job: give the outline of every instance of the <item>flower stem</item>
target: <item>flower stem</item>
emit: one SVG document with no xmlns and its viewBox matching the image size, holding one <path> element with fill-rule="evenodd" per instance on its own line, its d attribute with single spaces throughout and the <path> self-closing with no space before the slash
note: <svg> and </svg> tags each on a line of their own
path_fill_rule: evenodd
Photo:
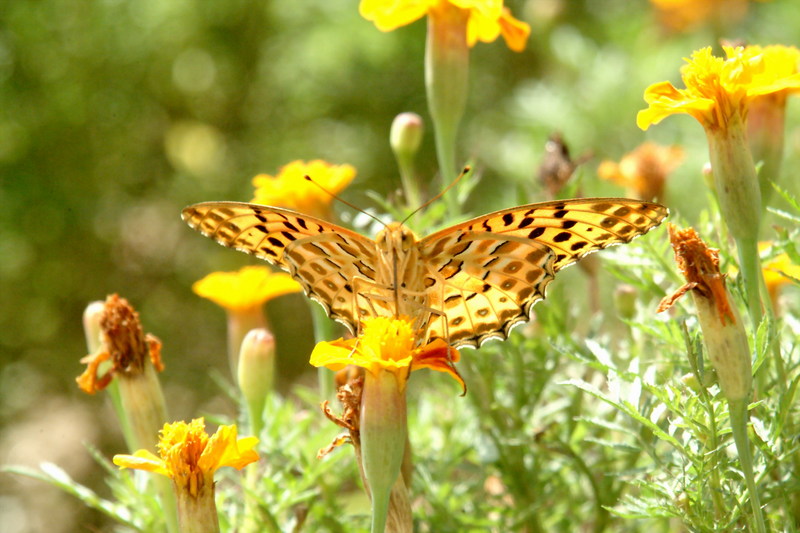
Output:
<svg viewBox="0 0 800 533">
<path fill-rule="evenodd" d="M 763 313 L 761 302 L 760 288 L 763 283 L 759 256 L 757 242 L 755 238 L 741 238 L 735 238 L 737 246 L 737 250 L 747 298 L 747 304 L 749 313 L 753 327 L 753 331 L 757 330 L 763 318 Z"/>
<path fill-rule="evenodd" d="M 405 486 L 402 482 L 401 471 L 407 436 L 407 422 L 405 392 L 398 381 L 398 377 L 387 371 L 381 371 L 376 374 L 366 371 L 361 403 L 361 416 L 360 427 L 362 462 L 364 474 L 372 500 L 372 533 L 385 533 L 392 491 L 400 480 L 403 490 Z M 410 512 L 406 520 L 410 523 Z"/>
<path fill-rule="evenodd" d="M 753 517 L 754 530 L 758 533 L 765 533 L 766 529 L 757 486 L 755 481 L 749 440 L 747 434 L 747 424 L 748 418 L 747 399 L 729 401 L 729 407 L 732 432 L 739 457 L 739 459 L 748 489 L 749 496 Z"/>
<path fill-rule="evenodd" d="M 468 91 L 469 48 L 466 39 L 467 12 L 448 3 L 442 3 L 429 15 L 425 60 L 425 76 L 428 104 L 432 119 L 438 160 L 442 181 L 446 186 L 456 178 L 456 141 L 459 124 L 465 109 Z M 458 198 L 454 194 L 445 197 L 450 212 L 459 213 Z"/>
<path fill-rule="evenodd" d="M 761 281 L 760 259 L 757 246 L 761 213 L 761 201 L 758 180 L 749 147 L 747 143 L 744 119 L 738 114 L 733 114 L 725 129 L 706 129 L 715 190 L 721 213 L 731 235 L 735 240 L 746 291 L 748 308 L 754 331 L 758 328 L 762 318 L 760 291 Z"/>
<path fill-rule="evenodd" d="M 332 320 L 328 317 L 323 308 L 315 302 L 310 303 L 311 309 L 315 340 L 317 343 L 333 339 L 335 335 L 335 325 Z M 334 397 L 333 383 L 330 371 L 324 367 L 318 367 L 318 383 L 320 391 L 320 397 L 327 399 Z"/>
</svg>

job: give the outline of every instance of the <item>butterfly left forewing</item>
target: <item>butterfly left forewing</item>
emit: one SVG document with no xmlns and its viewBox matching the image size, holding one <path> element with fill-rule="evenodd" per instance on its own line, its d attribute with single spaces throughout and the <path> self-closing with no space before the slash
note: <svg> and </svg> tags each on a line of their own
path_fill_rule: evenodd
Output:
<svg viewBox="0 0 800 533">
<path fill-rule="evenodd" d="M 431 307 L 441 306 L 443 317 L 429 321 L 429 335 L 446 337 L 455 345 L 479 346 L 485 340 L 495 337 L 505 338 L 513 326 L 529 319 L 532 304 L 544 297 L 545 288 L 559 270 L 577 261 L 588 253 L 616 244 L 625 243 L 657 226 L 667 215 L 667 209 L 660 205 L 628 199 L 608 198 L 590 198 L 532 204 L 491 213 L 443 230 L 423 239 L 419 244 L 421 260 L 425 262 L 433 282 L 428 282 Z"/>
<path fill-rule="evenodd" d="M 355 332 L 360 315 L 369 314 L 354 296 L 354 282 L 360 281 L 362 285 L 375 284 L 376 250 L 374 241 L 344 228 L 316 218 L 289 210 L 241 202 L 207 202 L 185 208 L 181 216 L 190 226 L 221 244 L 258 257 L 289 272 L 301 285 L 308 296 L 322 304 L 330 316 Z"/>
</svg>

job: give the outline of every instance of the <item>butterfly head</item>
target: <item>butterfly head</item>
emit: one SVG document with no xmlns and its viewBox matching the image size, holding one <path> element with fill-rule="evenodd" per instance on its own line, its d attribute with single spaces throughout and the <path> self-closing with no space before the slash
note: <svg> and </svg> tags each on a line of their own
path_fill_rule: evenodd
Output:
<svg viewBox="0 0 800 533">
<path fill-rule="evenodd" d="M 382 255 L 407 255 L 409 251 L 413 248 L 417 240 L 416 236 L 409 228 L 398 222 L 394 222 L 387 225 L 387 227 L 379 232 L 376 238 L 377 245 L 379 250 Z"/>
</svg>

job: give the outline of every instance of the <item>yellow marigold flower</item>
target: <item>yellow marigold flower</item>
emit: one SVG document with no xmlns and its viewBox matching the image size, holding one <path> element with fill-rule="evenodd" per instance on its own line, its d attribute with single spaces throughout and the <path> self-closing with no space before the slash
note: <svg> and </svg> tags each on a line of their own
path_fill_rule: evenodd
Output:
<svg viewBox="0 0 800 533">
<path fill-rule="evenodd" d="M 647 88 L 644 97 L 649 106 L 637 114 L 637 123 L 643 130 L 672 114 L 685 113 L 697 119 L 705 130 L 709 145 L 709 153 L 717 197 L 722 215 L 736 244 L 747 294 L 747 301 L 751 318 L 756 324 L 760 321 L 762 312 L 759 290 L 761 276 L 757 251 L 757 240 L 761 215 L 761 199 L 760 186 L 747 140 L 746 123 L 749 107 L 754 99 L 778 92 L 800 89 L 800 74 L 786 75 L 786 70 L 778 65 L 770 65 L 774 59 L 769 55 L 742 47 L 723 46 L 727 58 L 719 58 L 712 55 L 710 47 L 695 51 L 680 72 L 686 88 L 678 89 L 668 82 L 657 83 Z"/>
<path fill-rule="evenodd" d="M 425 368 L 448 373 L 464 387 L 464 381 L 453 367 L 453 363 L 459 361 L 460 353 L 439 338 L 421 347 L 414 347 L 417 340 L 409 320 L 378 317 L 365 320 L 363 324 L 363 332 L 358 338 L 318 343 L 312 353 L 310 363 L 315 366 L 328 368 L 337 371 L 349 365 L 359 366 L 373 374 L 386 371 L 407 377 L 412 371 Z"/>
<path fill-rule="evenodd" d="M 349 407 L 347 417 L 340 422 L 357 435 L 355 440 L 357 458 L 371 497 L 373 521 L 371 531 L 385 531 L 388 516 L 401 523 L 397 530 L 411 530 L 411 517 L 407 497 L 407 490 L 400 472 L 408 436 L 407 428 L 406 383 L 411 372 L 420 368 L 427 368 L 448 373 L 464 387 L 464 383 L 452 364 L 459 359 L 459 353 L 440 338 L 421 347 L 412 323 L 405 317 L 398 319 L 380 317 L 364 320 L 362 333 L 355 339 L 318 343 L 311 356 L 311 365 L 324 366 L 335 371 L 350 365 L 365 368 L 362 387 L 360 377 L 354 381 L 351 387 L 340 388 L 339 398 L 348 397 Z"/>
<path fill-rule="evenodd" d="M 751 48 L 725 46 L 726 59 L 713 56 L 710 47 L 695 51 L 680 71 L 686 89 L 678 89 L 668 82 L 658 82 L 647 88 L 644 97 L 650 108 L 638 112 L 637 125 L 645 131 L 650 125 L 658 123 L 669 115 L 683 113 L 693 116 L 707 129 L 724 129 L 733 113 L 746 118 L 748 104 L 755 97 L 789 89 L 800 90 L 800 74 L 787 75 L 783 65 L 774 65 L 765 54 L 758 54 Z"/>
<path fill-rule="evenodd" d="M 767 207 L 773 194 L 773 183 L 778 183 L 783 157 L 786 104 L 789 95 L 798 89 L 786 89 L 764 95 L 755 99 L 750 103 L 747 122 L 747 131 L 748 143 L 753 154 L 754 161 L 761 164 L 758 176 L 761 194 L 762 206 Z M 765 72 L 762 76 L 778 78 L 786 78 L 797 74 L 800 61 L 800 52 L 797 48 L 777 45 L 763 47 L 757 46 L 747 46 L 744 53 L 764 58 Z"/>
<path fill-rule="evenodd" d="M 245 466 L 258 460 L 258 454 L 254 449 L 258 441 L 256 437 L 237 438 L 237 429 L 235 425 L 220 426 L 215 434 L 210 436 L 206 433 L 204 419 L 199 417 L 188 424 L 182 421 L 164 425 L 161 431 L 158 446 L 158 456 L 147 450 L 138 450 L 132 455 L 115 455 L 112 460 L 118 467 L 144 470 L 163 475 L 172 479 L 177 488 L 196 497 L 201 491 L 213 488 L 213 474 L 221 467 L 229 466 L 240 470 Z"/>
<path fill-rule="evenodd" d="M 276 273 L 264 266 L 247 266 L 235 272 L 213 272 L 193 284 L 192 289 L 197 295 L 212 301 L 225 309 L 235 311 L 246 310 L 259 306 L 272 299 L 283 295 L 302 291 L 301 285 L 285 273 Z"/>
<path fill-rule="evenodd" d="M 238 362 L 242 341 L 250 330 L 261 328 L 268 328 L 268 323 L 262 307 L 267 301 L 280 296 L 301 291 L 301 286 L 286 273 L 275 273 L 265 266 L 247 266 L 235 272 L 214 272 L 193 284 L 193 290 L 197 295 L 211 300 L 225 309 L 228 317 L 228 354 L 230 367 L 233 375 L 237 375 Z"/>
<path fill-rule="evenodd" d="M 682 148 L 678 146 L 662 146 L 647 141 L 625 156 L 618 163 L 611 161 L 603 161 L 598 168 L 598 175 L 603 179 L 611 181 L 632 190 L 637 198 L 649 201 L 657 199 L 663 199 L 667 176 L 682 162 L 684 155 Z"/>
<path fill-rule="evenodd" d="M 210 437 L 206 432 L 203 418 L 193 420 L 188 424 L 182 421 L 164 425 L 157 445 L 159 456 L 141 448 L 132 455 L 115 455 L 112 462 L 121 468 L 139 469 L 170 477 L 177 502 L 178 518 L 181 532 L 194 533 L 219 533 L 219 523 L 214 497 L 214 473 L 221 467 L 228 466 L 240 469 L 258 460 L 258 454 L 253 450 L 258 441 L 256 437 L 237 438 L 237 429 L 235 425 L 219 427 L 216 433 Z"/>
<path fill-rule="evenodd" d="M 359 11 L 363 17 L 375 23 L 376 27 L 382 31 L 390 31 L 413 22 L 426 15 L 437 16 L 438 12 L 451 6 L 464 10 L 468 13 L 467 32 L 467 41 L 470 47 L 478 41 L 492 42 L 502 35 L 510 49 L 518 52 L 524 50 L 527 39 L 530 33 L 530 25 L 514 18 L 501 0 L 361 0 Z"/>
<path fill-rule="evenodd" d="M 796 280 L 800 280 L 800 266 L 793 264 L 787 253 L 782 253 L 764 264 L 764 272 L 765 282 L 771 294 L 776 293 L 779 288 L 788 284 L 792 284 L 791 278 L 795 278 Z"/>
<path fill-rule="evenodd" d="M 296 160 L 280 168 L 278 175 L 259 174 L 252 181 L 255 189 L 253 203 L 288 208 L 323 218 L 328 218 L 332 196 L 324 191 L 319 186 L 332 194 L 338 194 L 355 178 L 356 170 L 350 165 L 333 165 L 321 160 L 314 160 L 307 162 Z M 312 177 L 314 183 L 307 180 L 306 176 Z"/>
<path fill-rule="evenodd" d="M 796 284 L 800 282 L 800 266 L 793 264 L 788 254 L 782 253 L 769 260 L 763 264 L 763 273 L 765 284 L 774 308 L 777 312 L 778 304 L 778 298 L 781 288 L 786 285 L 792 284 Z M 763 252 L 771 247 L 772 242 L 761 242 L 758 249 Z"/>
</svg>

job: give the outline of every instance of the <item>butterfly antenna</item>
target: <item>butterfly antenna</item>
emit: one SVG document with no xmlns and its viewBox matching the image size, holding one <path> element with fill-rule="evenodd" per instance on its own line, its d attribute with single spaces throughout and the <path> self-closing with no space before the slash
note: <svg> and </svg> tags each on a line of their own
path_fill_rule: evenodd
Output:
<svg viewBox="0 0 800 533">
<path fill-rule="evenodd" d="M 406 221 L 410 219 L 414 215 L 428 206 L 440 198 L 445 194 L 463 178 L 467 174 L 470 172 L 471 168 L 470 166 L 465 166 L 459 175 L 446 187 L 436 195 L 428 200 L 405 217 L 401 223 L 404 225 Z"/>
<path fill-rule="evenodd" d="M 335 200 L 340 202 L 356 211 L 361 213 L 369 217 L 379 223 L 385 227 L 388 226 L 384 222 L 370 213 L 349 202 L 345 200 L 328 190 L 324 187 L 315 181 L 309 176 L 305 174 L 304 178 L 316 186 Z"/>
</svg>

